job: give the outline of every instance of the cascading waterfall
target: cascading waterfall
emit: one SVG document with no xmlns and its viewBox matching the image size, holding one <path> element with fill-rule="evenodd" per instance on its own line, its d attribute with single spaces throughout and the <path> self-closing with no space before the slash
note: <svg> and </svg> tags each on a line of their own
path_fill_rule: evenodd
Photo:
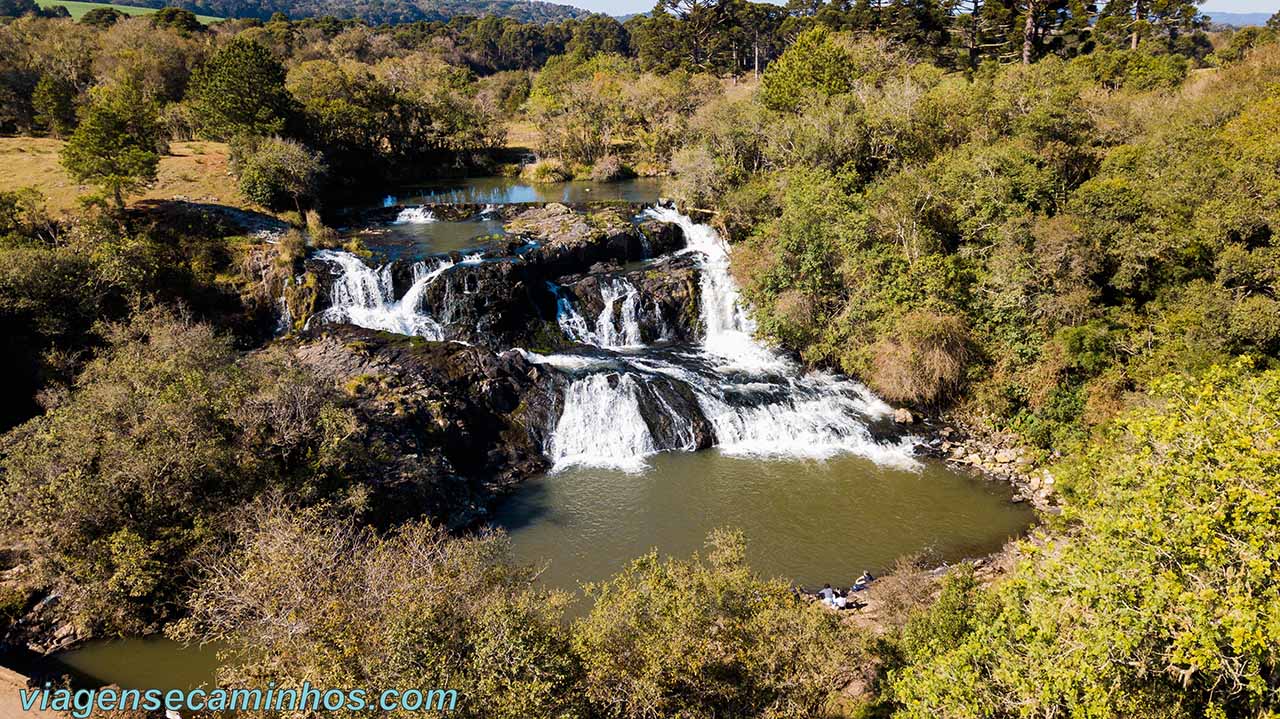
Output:
<svg viewBox="0 0 1280 719">
<path fill-rule="evenodd" d="M 644 456 L 660 450 L 693 448 L 692 425 L 657 394 L 659 411 L 671 412 L 670 421 L 690 428 L 673 446 L 658 446 L 639 407 L 640 392 L 646 383 L 665 377 L 689 387 L 715 434 L 715 445 L 727 453 L 764 456 L 822 458 L 849 452 L 886 465 L 915 467 L 911 437 L 892 445 L 875 441 L 867 423 L 887 417 L 892 409 L 857 382 L 825 373 L 802 373 L 789 359 L 754 340 L 755 324 L 747 314 L 729 270 L 728 248 L 711 226 L 699 224 L 671 209 L 659 208 L 648 211 L 653 218 L 678 224 L 684 232 L 688 252 L 697 253 L 700 269 L 701 317 L 707 334 L 697 352 L 629 353 L 617 355 L 614 360 L 625 368 L 612 383 L 599 372 L 574 380 L 565 396 L 564 410 L 549 443 L 557 469 L 574 464 L 629 468 L 643 467 Z M 591 343 L 607 349 L 617 334 L 604 335 L 604 323 L 613 328 L 612 309 L 620 294 L 609 294 Z M 567 303 L 561 305 L 561 326 L 581 333 L 587 324 Z"/>
<path fill-rule="evenodd" d="M 611 279 L 601 283 L 601 292 L 605 304 L 596 326 L 596 335 L 600 346 L 610 348 L 636 347 L 642 345 L 641 333 L 638 312 L 640 298 L 638 290 L 627 281 L 615 279 Z M 620 299 L 621 303 L 615 317 L 615 306 Z"/>
<path fill-rule="evenodd" d="M 700 344 L 691 346 L 661 342 L 646 346 L 642 326 L 669 336 L 656 300 L 651 305 L 626 275 L 600 275 L 598 286 L 603 307 L 598 317 L 584 317 L 570 292 L 549 281 L 545 287 L 555 296 L 559 326 L 571 340 L 594 347 L 573 353 L 540 355 L 520 350 L 529 361 L 546 365 L 567 376 L 560 414 L 544 446 L 556 468 L 580 465 L 638 470 L 653 452 L 691 449 L 710 444 L 729 454 L 821 458 L 848 452 L 888 465 L 914 467 L 911 437 L 896 443 L 877 442 L 869 425 L 890 416 L 891 408 L 858 382 L 827 373 L 805 372 L 790 359 L 754 340 L 755 327 L 729 271 L 729 248 L 713 229 L 665 207 L 646 211 L 649 217 L 679 225 L 699 269 L 700 317 L 705 333 Z M 453 318 L 456 297 L 475 290 L 445 274 L 455 262 L 439 258 L 414 264 L 411 287 L 397 301 L 391 264 L 373 269 L 349 252 L 319 251 L 314 258 L 334 265 L 339 270 L 331 291 L 332 305 L 317 316 L 321 322 L 346 322 L 368 328 L 441 340 Z M 422 307 L 424 295 L 438 278 L 447 283 L 431 296 L 443 295 L 435 316 Z M 490 261 L 479 252 L 462 257 L 457 264 L 470 265 Z M 413 211 L 430 218 L 425 208 L 405 208 L 400 216 Z"/>
<path fill-rule="evenodd" d="M 341 270 L 332 287 L 332 305 L 316 316 L 319 322 L 344 322 L 367 328 L 440 340 L 444 338 L 444 330 L 440 323 L 420 309 L 422 298 L 428 286 L 455 264 L 447 259 L 441 259 L 430 265 L 424 262 L 414 262 L 412 284 L 404 296 L 395 300 L 391 264 L 376 269 L 370 268 L 356 256 L 346 252 L 323 250 L 315 253 L 316 259 L 334 264 Z"/>
<path fill-rule="evenodd" d="M 424 207 L 418 206 L 414 207 L 406 207 L 401 210 L 394 221 L 395 224 L 426 224 L 436 222 L 436 218 L 433 212 Z"/>
<path fill-rule="evenodd" d="M 644 457 L 658 451 L 640 407 L 640 385 L 632 374 L 597 373 L 573 381 L 565 391 L 562 411 L 555 430 L 548 443 L 547 452 L 557 467 L 581 465 L 637 470 L 643 467 Z"/>
<path fill-rule="evenodd" d="M 557 297 L 557 322 L 566 335 L 574 341 L 607 349 L 623 349 L 644 347 L 641 325 L 642 298 L 639 290 L 626 279 L 618 278 L 606 278 L 601 281 L 599 286 L 603 307 L 593 325 L 585 318 L 562 289 L 553 283 L 548 283 L 548 289 Z M 653 324 L 659 329 L 660 339 L 666 339 L 671 332 L 662 321 L 661 312 L 655 301 L 651 308 Z"/>
</svg>

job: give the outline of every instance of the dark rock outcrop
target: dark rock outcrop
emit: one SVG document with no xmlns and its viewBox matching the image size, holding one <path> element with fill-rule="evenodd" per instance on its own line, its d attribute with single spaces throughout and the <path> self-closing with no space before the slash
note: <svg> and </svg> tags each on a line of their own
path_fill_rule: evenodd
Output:
<svg viewBox="0 0 1280 719">
<path fill-rule="evenodd" d="M 678 225 L 650 220 L 636 224 L 630 220 L 635 208 L 596 208 L 585 212 L 554 203 L 522 210 L 507 223 L 512 239 L 485 247 L 478 261 L 454 252 L 447 258 L 454 263 L 422 292 L 417 309 L 430 315 L 444 328 L 444 339 L 461 341 L 497 349 L 518 346 L 550 351 L 572 345 L 556 324 L 556 295 L 548 283 L 560 284 L 566 277 L 590 277 L 581 273 L 621 273 L 623 264 L 680 249 L 685 241 Z M 689 339 L 699 334 L 696 273 L 689 258 L 677 258 L 625 273 L 646 294 L 645 309 L 650 319 L 645 330 L 646 341 L 662 339 Z M 307 289 L 313 311 L 335 304 L 333 287 L 341 272 L 335 264 L 313 258 L 308 258 L 303 282 L 298 285 Z M 393 298 L 403 298 L 413 285 L 416 277 L 415 261 L 397 259 L 388 265 L 387 275 Z M 603 307 L 597 285 L 583 288 L 581 296 L 593 304 L 593 318 Z M 442 255 L 422 261 L 428 269 L 446 258 Z M 295 324 L 300 327 L 305 317 L 294 313 Z"/>
<path fill-rule="evenodd" d="M 398 521 L 408 515 L 426 514 L 455 528 L 470 525 L 483 516 L 493 497 L 527 476 L 548 468 L 542 450 L 547 429 L 558 414 L 558 376 L 512 352 L 497 354 L 481 347 L 428 341 L 344 325 L 323 328 L 302 339 L 293 352 L 312 371 L 335 382 L 351 396 L 363 421 L 373 429 L 368 449 L 377 454 L 384 471 L 380 477 L 369 478 L 375 514 L 383 521 Z"/>
<path fill-rule="evenodd" d="M 691 255 L 669 256 L 633 269 L 590 273 L 562 279 L 561 291 L 572 298 L 584 316 L 597 319 L 606 308 L 606 290 L 615 293 L 620 283 L 638 293 L 637 317 L 644 343 L 651 344 L 661 341 L 695 342 L 701 338 L 703 331 L 700 310 L 700 282 L 696 258 Z M 614 301 L 612 309 L 616 320 L 622 311 L 622 302 Z"/>
</svg>

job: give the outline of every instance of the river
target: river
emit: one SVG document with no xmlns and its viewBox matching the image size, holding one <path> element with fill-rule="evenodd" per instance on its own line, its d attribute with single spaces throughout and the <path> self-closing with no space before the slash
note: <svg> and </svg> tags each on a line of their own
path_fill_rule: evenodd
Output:
<svg viewBox="0 0 1280 719">
<path fill-rule="evenodd" d="M 577 344 L 558 353 L 539 354 L 517 346 L 495 350 L 520 353 L 562 377 L 561 413 L 548 432 L 552 472 L 528 481 L 495 508 L 493 523 L 509 532 L 517 560 L 544 567 L 540 582 L 567 590 L 605 578 L 648 550 L 683 557 L 700 548 L 709 531 L 719 527 L 737 527 L 747 535 L 749 561 L 758 572 L 807 585 L 848 584 L 865 568 L 880 574 L 903 555 L 922 553 L 944 561 L 990 553 L 1031 525 L 1032 510 L 1010 502 L 1010 488 L 957 473 L 941 463 L 915 456 L 912 438 L 891 425 L 892 409 L 852 379 L 802 369 L 784 354 L 760 344 L 728 270 L 728 248 L 711 229 L 669 209 L 654 209 L 644 216 L 680 225 L 688 247 L 670 256 L 652 258 L 632 269 L 591 269 L 599 315 L 589 313 L 582 282 L 568 287 L 546 282 L 561 330 Z M 399 192 L 387 201 L 407 208 L 389 225 L 357 230 L 384 261 L 413 262 L 413 285 L 397 297 L 389 265 L 377 269 L 343 252 L 316 253 L 339 274 L 330 306 L 314 319 L 450 340 L 450 307 L 426 307 L 424 290 L 470 264 L 495 261 L 478 252 L 461 260 L 428 255 L 481 246 L 502 224 L 485 215 L 459 222 L 438 221 L 414 202 L 500 203 L 616 199 L 647 203 L 658 199 L 658 183 L 527 185 L 501 177 Z M 94 678 L 127 686 L 179 686 L 210 671 L 209 654 L 147 640 L 95 644 L 64 656 L 65 663 Z M 696 341 L 670 339 L 692 334 L 673 327 L 628 271 L 657 273 L 688 257 L 696 261 L 700 301 Z"/>
</svg>

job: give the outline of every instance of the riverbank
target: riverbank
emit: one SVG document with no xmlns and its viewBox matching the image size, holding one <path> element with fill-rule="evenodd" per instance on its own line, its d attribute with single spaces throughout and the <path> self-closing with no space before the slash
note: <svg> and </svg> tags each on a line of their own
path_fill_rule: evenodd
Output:
<svg viewBox="0 0 1280 719">
<path fill-rule="evenodd" d="M 20 691 L 30 688 L 30 678 L 0 665 L 0 719 L 65 719 L 65 715 L 57 712 L 37 709 L 24 710 L 21 703 Z"/>
</svg>

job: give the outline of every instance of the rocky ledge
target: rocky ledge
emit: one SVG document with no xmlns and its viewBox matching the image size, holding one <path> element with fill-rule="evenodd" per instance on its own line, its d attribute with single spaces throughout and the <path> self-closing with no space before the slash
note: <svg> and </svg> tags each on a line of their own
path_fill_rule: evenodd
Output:
<svg viewBox="0 0 1280 719">
<path fill-rule="evenodd" d="M 314 372 L 343 388 L 373 432 L 367 445 L 382 458 L 383 476 L 369 479 L 377 514 L 386 521 L 399 520 L 405 512 L 426 514 L 453 528 L 465 527 L 482 520 L 494 498 L 529 475 L 548 468 L 542 450 L 545 430 L 558 410 L 555 374 L 513 352 L 498 354 L 484 348 L 456 343 L 433 342 L 338 324 L 297 339 L 293 353 Z"/>
<path fill-rule="evenodd" d="M 920 447 L 923 454 L 945 460 L 952 467 L 995 481 L 1007 482 L 1014 488 L 1013 503 L 1030 502 L 1038 511 L 1054 513 L 1058 512 L 1055 477 L 1049 470 L 1039 466 L 1034 453 L 1020 445 L 1016 437 L 1010 434 L 979 430 L 969 423 L 954 417 L 921 419 L 906 408 L 895 410 L 894 421 L 900 424 L 913 425 L 913 431 L 924 439 Z"/>
<path fill-rule="evenodd" d="M 384 267 L 395 300 L 406 297 L 424 269 L 452 264 L 416 296 L 417 308 L 440 322 L 444 338 L 497 349 L 519 346 L 545 351 L 562 350 L 575 344 L 557 325 L 559 285 L 571 283 L 570 293 L 585 300 L 596 314 L 605 306 L 600 284 L 622 279 L 632 283 L 649 318 L 647 333 L 654 339 L 663 336 L 659 325 L 665 324 L 673 339 L 688 339 L 697 329 L 699 289 L 692 257 L 665 257 L 644 268 L 634 264 L 682 249 L 685 238 L 677 225 L 653 220 L 633 221 L 634 215 L 612 207 L 582 211 L 554 203 L 521 211 L 507 222 L 509 237 L 467 257 L 457 252 L 415 260 L 396 260 Z M 282 290 L 294 327 L 301 327 L 311 314 L 337 304 L 335 288 L 343 273 L 340 267 L 315 255 L 305 261 L 303 277 Z"/>
</svg>

